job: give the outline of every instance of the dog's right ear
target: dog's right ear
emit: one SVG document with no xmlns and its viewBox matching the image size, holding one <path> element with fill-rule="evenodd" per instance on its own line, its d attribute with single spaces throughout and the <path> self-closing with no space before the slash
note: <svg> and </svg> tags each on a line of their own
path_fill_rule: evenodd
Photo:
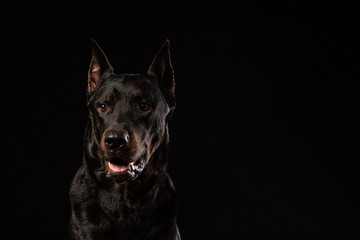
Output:
<svg viewBox="0 0 360 240">
<path fill-rule="evenodd" d="M 94 39 L 91 39 L 92 49 L 92 56 L 88 72 L 88 95 L 89 95 L 95 90 L 99 87 L 102 78 L 105 73 L 112 73 L 113 69 L 108 60 L 106 56 Z"/>
</svg>

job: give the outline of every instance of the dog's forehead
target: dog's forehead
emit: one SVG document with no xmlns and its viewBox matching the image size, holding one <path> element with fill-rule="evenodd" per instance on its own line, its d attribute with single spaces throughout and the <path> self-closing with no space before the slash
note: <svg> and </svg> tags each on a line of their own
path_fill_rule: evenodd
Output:
<svg viewBox="0 0 360 240">
<path fill-rule="evenodd" d="M 121 94 L 133 94 L 137 95 L 150 94 L 150 95 L 155 94 L 159 92 L 159 87 L 156 81 L 152 77 L 148 75 L 134 74 L 128 74 L 116 75 L 114 74 L 108 78 L 105 82 L 104 87 L 105 92 L 109 93 L 110 92 L 117 92 Z"/>
</svg>

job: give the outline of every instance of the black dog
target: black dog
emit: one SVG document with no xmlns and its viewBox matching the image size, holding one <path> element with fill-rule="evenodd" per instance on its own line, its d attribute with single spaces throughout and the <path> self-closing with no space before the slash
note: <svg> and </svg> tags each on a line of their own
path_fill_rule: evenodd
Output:
<svg viewBox="0 0 360 240">
<path fill-rule="evenodd" d="M 73 180 L 70 191 L 72 213 L 70 223 L 70 239 L 120 239 L 124 240 L 137 239 L 181 239 L 176 223 L 176 209 L 175 190 L 172 182 L 166 171 L 169 138 L 168 131 L 168 122 L 172 115 L 175 107 L 175 91 L 174 73 L 170 58 L 168 39 L 156 55 L 146 74 L 115 74 L 105 55 L 96 42 L 92 41 L 92 57 L 88 73 L 88 88 L 87 92 L 89 115 L 90 120 L 85 130 L 83 163 Z"/>
</svg>

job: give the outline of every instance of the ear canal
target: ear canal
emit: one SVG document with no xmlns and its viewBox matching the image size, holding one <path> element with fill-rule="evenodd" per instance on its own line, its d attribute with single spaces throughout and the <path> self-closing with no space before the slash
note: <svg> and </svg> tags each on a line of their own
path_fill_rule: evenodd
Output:
<svg viewBox="0 0 360 240">
<path fill-rule="evenodd" d="M 169 94 L 174 95 L 175 91 L 174 69 L 173 68 L 171 62 L 169 47 L 170 45 L 169 40 L 166 40 L 165 42 L 157 53 L 153 60 L 153 61 L 148 70 L 148 74 L 156 76 L 158 80 L 159 85 L 164 94 Z"/>
<path fill-rule="evenodd" d="M 113 69 L 108 60 L 106 56 L 100 47 L 96 42 L 96 41 L 92 39 L 91 41 L 92 47 L 92 55 L 90 64 L 88 72 L 88 94 L 90 94 L 99 87 L 102 77 L 106 72 L 113 72 Z"/>
</svg>

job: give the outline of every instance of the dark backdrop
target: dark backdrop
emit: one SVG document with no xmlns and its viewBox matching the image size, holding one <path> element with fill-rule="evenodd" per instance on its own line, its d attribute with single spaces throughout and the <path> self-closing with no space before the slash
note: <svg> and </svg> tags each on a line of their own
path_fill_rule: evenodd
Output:
<svg viewBox="0 0 360 240">
<path fill-rule="evenodd" d="M 178 223 L 183 239 L 323 239 L 333 237 L 351 240 L 358 226 L 355 222 L 358 217 L 358 162 L 352 150 L 358 147 L 355 114 L 360 108 L 354 103 L 359 92 L 356 86 L 359 63 L 359 27 L 356 23 L 356 12 L 349 5 L 307 4 L 300 2 L 262 6 L 246 3 L 228 5 L 224 2 L 202 4 L 168 1 L 160 3 L 134 4 L 89 1 L 81 4 L 48 1 L 47 3 L 30 5 L 6 18 L 7 42 L 2 47 L 9 51 L 7 80 L 2 82 L 3 118 L 11 120 L 15 127 L 5 126 L 6 143 L 15 143 L 15 149 L 2 160 L 8 163 L 2 183 L 12 190 L 6 197 L 13 205 L 3 206 L 9 215 L 6 221 L 12 223 L 10 228 L 16 239 L 36 238 L 53 239 L 64 239 L 70 214 L 68 194 L 70 181 L 81 164 L 83 132 L 87 118 L 85 95 L 87 72 L 91 54 L 90 38 L 94 38 L 103 49 L 118 73 L 145 73 L 155 54 L 167 37 L 170 41 L 172 59 L 176 77 L 177 110 L 170 124 L 171 148 L 169 167 L 178 195 Z"/>
</svg>

